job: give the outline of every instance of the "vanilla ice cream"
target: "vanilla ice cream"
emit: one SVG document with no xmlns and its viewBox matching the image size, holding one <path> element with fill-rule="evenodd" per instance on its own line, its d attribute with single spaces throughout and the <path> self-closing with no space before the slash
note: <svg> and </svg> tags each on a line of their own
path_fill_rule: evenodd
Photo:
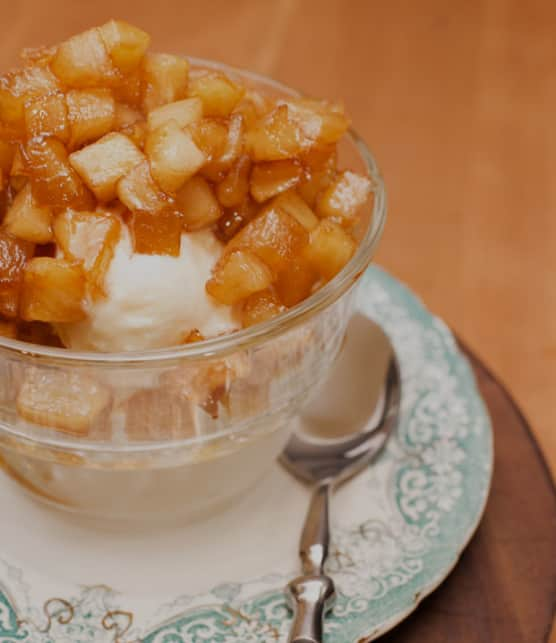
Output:
<svg viewBox="0 0 556 643">
<path fill-rule="evenodd" d="M 209 230 L 182 235 L 179 257 L 137 254 L 133 252 L 130 236 L 124 225 L 122 235 L 115 249 L 115 253 L 105 278 L 106 297 L 85 303 L 87 318 L 77 323 L 59 324 L 58 331 L 66 347 L 76 350 L 108 352 L 133 351 L 161 348 L 180 344 L 190 330 L 197 329 L 206 336 L 212 336 L 237 329 L 230 307 L 216 303 L 205 291 L 205 284 L 223 248 Z"/>
</svg>

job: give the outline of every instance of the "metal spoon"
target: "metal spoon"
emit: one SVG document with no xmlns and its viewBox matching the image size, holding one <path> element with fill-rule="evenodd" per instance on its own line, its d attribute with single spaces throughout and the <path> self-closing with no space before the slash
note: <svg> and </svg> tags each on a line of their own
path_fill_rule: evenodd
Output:
<svg viewBox="0 0 556 643">
<path fill-rule="evenodd" d="M 334 488 L 363 469 L 374 459 L 384 446 L 398 420 L 401 389 L 399 366 L 391 343 L 380 327 L 362 315 L 357 315 L 351 320 L 343 353 L 317 399 L 304 413 L 301 419 L 301 430 L 292 436 L 281 456 L 281 462 L 294 476 L 307 483 L 315 485 L 299 546 L 303 574 L 287 584 L 288 598 L 294 614 L 289 643 L 322 643 L 325 613 L 334 605 L 335 591 L 333 580 L 324 573 L 324 565 L 327 558 L 329 545 L 329 498 Z M 338 430 L 347 426 L 348 436 L 338 437 Z"/>
</svg>

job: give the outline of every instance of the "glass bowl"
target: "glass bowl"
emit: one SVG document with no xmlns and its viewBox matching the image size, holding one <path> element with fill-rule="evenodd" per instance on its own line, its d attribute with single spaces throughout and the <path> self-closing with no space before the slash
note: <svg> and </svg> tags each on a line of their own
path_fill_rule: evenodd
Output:
<svg viewBox="0 0 556 643">
<path fill-rule="evenodd" d="M 32 496 L 59 508 L 100 519 L 123 521 L 149 521 L 190 519 L 231 504 L 236 497 L 250 488 L 272 465 L 288 439 L 294 417 L 324 379 L 340 351 L 353 304 L 354 286 L 374 255 L 385 221 L 385 191 L 375 160 L 359 136 L 351 130 L 339 147 L 339 165 L 370 176 L 374 190 L 357 231 L 359 246 L 354 256 L 337 276 L 303 302 L 274 319 L 233 334 L 175 348 L 129 353 L 84 353 L 0 338 L 0 466 Z M 300 95 L 295 91 L 263 76 L 203 60 L 189 59 L 194 67 L 219 69 L 268 94 L 283 96 Z"/>
</svg>

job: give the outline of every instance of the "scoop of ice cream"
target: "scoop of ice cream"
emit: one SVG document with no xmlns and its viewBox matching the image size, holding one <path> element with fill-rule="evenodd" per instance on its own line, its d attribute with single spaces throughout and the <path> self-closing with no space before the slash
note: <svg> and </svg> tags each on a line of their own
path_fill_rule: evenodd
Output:
<svg viewBox="0 0 556 643">
<path fill-rule="evenodd" d="M 176 257 L 133 253 L 129 234 L 125 227 L 105 278 L 106 297 L 86 303 L 87 318 L 80 322 L 60 325 L 58 331 L 66 347 L 76 350 L 110 352 L 148 350 L 180 344 L 187 333 L 196 327 L 206 337 L 237 329 L 230 307 L 216 303 L 205 291 L 205 283 L 210 277 L 211 271 L 221 252 L 221 245 L 210 231 L 182 235 L 180 256 Z"/>
</svg>

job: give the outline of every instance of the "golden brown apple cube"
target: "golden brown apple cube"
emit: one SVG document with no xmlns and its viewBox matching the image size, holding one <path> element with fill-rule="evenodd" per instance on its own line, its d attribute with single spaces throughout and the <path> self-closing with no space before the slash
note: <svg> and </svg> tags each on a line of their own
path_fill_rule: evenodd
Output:
<svg viewBox="0 0 556 643">
<path fill-rule="evenodd" d="M 205 157 L 195 144 L 190 134 L 182 130 L 175 121 L 171 121 L 148 134 L 146 142 L 145 150 L 150 162 L 151 172 L 154 179 L 165 192 L 176 192 L 190 177 L 194 175 L 205 162 Z"/>
<path fill-rule="evenodd" d="M 196 429 L 195 410 L 190 401 L 176 393 L 161 388 L 139 391 L 130 397 L 125 404 L 126 420 L 126 435 L 130 441 L 156 441 L 174 439 L 182 439 L 196 435 Z"/>
<path fill-rule="evenodd" d="M 183 229 L 183 222 L 181 214 L 170 207 L 155 214 L 140 211 L 134 212 L 130 222 L 134 251 L 140 254 L 180 256 L 181 236 Z"/>
<path fill-rule="evenodd" d="M 70 90 L 66 96 L 71 135 L 70 140 L 70 148 L 75 149 L 86 143 L 94 141 L 111 131 L 115 124 L 115 101 L 109 89 L 90 89 L 88 90 Z"/>
<path fill-rule="evenodd" d="M 297 122 L 290 117 L 287 105 L 282 104 L 258 121 L 249 131 L 246 137 L 247 147 L 254 161 L 268 161 L 290 159 L 298 156 L 312 146 L 312 141 L 304 133 Z"/>
<path fill-rule="evenodd" d="M 93 197 L 69 161 L 66 149 L 60 141 L 54 138 L 35 137 L 29 140 L 22 148 L 25 172 L 30 178 L 33 195 L 39 203 L 56 208 L 73 207 L 79 209 L 87 209 L 93 206 Z"/>
<path fill-rule="evenodd" d="M 318 196 L 332 181 L 336 175 L 336 148 L 333 144 L 329 146 L 314 148 L 302 156 L 300 159 L 304 168 L 304 173 L 300 182 L 297 187 L 297 190 L 310 207 L 314 207 Z"/>
<path fill-rule="evenodd" d="M 12 321 L 0 320 L 0 336 L 5 337 L 11 339 L 17 339 L 17 324 Z"/>
<path fill-rule="evenodd" d="M 251 173 L 250 182 L 250 190 L 253 197 L 256 201 L 263 202 L 295 186 L 299 181 L 302 173 L 302 169 L 299 163 L 295 160 L 287 159 L 288 160 L 262 162 L 255 164 Z"/>
<path fill-rule="evenodd" d="M 112 201 L 116 196 L 116 188 L 118 181 L 144 159 L 143 154 L 128 137 L 120 133 L 112 132 L 93 143 L 70 155 L 69 159 L 72 166 L 100 201 Z"/>
<path fill-rule="evenodd" d="M 203 115 L 203 105 L 200 98 L 195 97 L 169 103 L 156 108 L 149 112 L 147 119 L 149 129 L 154 130 L 170 121 L 174 121 L 178 124 L 180 128 L 184 128 L 200 120 Z"/>
<path fill-rule="evenodd" d="M 6 174 L 10 173 L 12 166 L 15 154 L 18 147 L 14 142 L 4 140 L 0 139 L 0 169 Z"/>
<path fill-rule="evenodd" d="M 29 343 L 38 344 L 46 346 L 59 347 L 64 347 L 59 337 L 51 324 L 43 322 L 29 322 L 19 321 L 17 325 L 17 338 L 22 341 L 25 341 Z"/>
<path fill-rule="evenodd" d="M 94 426 L 102 420 L 104 413 L 108 411 L 111 400 L 110 394 L 106 387 L 92 378 L 78 372 L 34 367 L 26 370 L 21 388 L 17 398 L 17 411 L 22 418 L 37 425 L 51 427 L 72 435 L 83 437 L 89 434 Z"/>
<path fill-rule="evenodd" d="M 293 190 L 289 190 L 277 196 L 273 201 L 272 205 L 283 210 L 295 218 L 306 230 L 310 231 L 317 227 L 319 220 L 312 210 L 303 199 Z"/>
<path fill-rule="evenodd" d="M 65 85 L 75 88 L 83 88 L 102 85 L 108 83 L 115 78 L 115 69 L 106 49 L 99 29 L 93 28 L 70 38 L 59 46 L 51 62 L 51 68 L 54 73 Z"/>
<path fill-rule="evenodd" d="M 244 301 L 241 314 L 242 326 L 246 328 L 273 318 L 287 310 L 285 306 L 280 301 L 275 292 L 270 287 L 268 289 L 258 292 L 252 294 Z"/>
<path fill-rule="evenodd" d="M 21 145 L 18 145 L 15 149 L 11 168 L 9 172 L 9 184 L 13 192 L 19 192 L 28 182 L 28 175 Z"/>
<path fill-rule="evenodd" d="M 340 138 L 345 134 L 349 126 L 349 122 L 343 112 L 343 108 L 338 105 L 334 105 L 324 101 L 302 98 L 304 99 L 291 99 L 287 101 L 291 116 L 298 122 L 305 135 L 319 145 L 327 145 L 337 143 Z"/>
<path fill-rule="evenodd" d="M 146 159 L 129 171 L 117 184 L 117 194 L 120 201 L 131 211 L 142 211 L 154 214 L 165 208 L 169 202 L 168 197 L 160 189 L 152 177 L 148 161 Z"/>
<path fill-rule="evenodd" d="M 304 251 L 304 257 L 323 278 L 330 280 L 344 267 L 354 254 L 356 247 L 356 243 L 349 233 L 336 223 L 328 219 L 323 219 L 311 233 L 309 242 Z"/>
<path fill-rule="evenodd" d="M 247 250 L 236 249 L 221 258 L 214 269 L 213 277 L 206 283 L 206 291 L 220 303 L 232 305 L 254 293 L 269 287 L 272 282 L 273 276 L 271 270 L 256 256 Z"/>
<path fill-rule="evenodd" d="M 127 104 L 137 109 L 142 109 L 143 95 L 143 75 L 142 65 L 131 72 L 119 77 L 117 83 L 111 83 L 110 87 L 116 101 Z"/>
<path fill-rule="evenodd" d="M 23 272 L 26 262 L 32 257 L 34 249 L 34 245 L 28 242 L 12 237 L 5 230 L 0 230 L 0 314 L 5 317 L 12 319 L 16 317 L 18 313 L 21 286 L 23 278 Z"/>
<path fill-rule="evenodd" d="M 208 72 L 202 72 L 191 80 L 189 84 L 189 95 L 198 97 L 202 100 L 203 108 L 204 116 L 227 117 L 234 109 L 243 96 L 245 90 L 234 83 L 226 76 L 219 72 L 210 71 Z"/>
<path fill-rule="evenodd" d="M 63 88 L 48 66 L 31 65 L 17 71 L 8 73 L 0 78 L 0 121 L 18 135 L 23 135 L 25 130 L 24 125 L 24 112 L 25 102 L 31 98 L 59 91 Z"/>
<path fill-rule="evenodd" d="M 218 220 L 222 213 L 220 205 L 210 184 L 202 176 L 194 176 L 186 182 L 176 195 L 176 205 L 182 214 L 184 223 L 187 230 L 196 230 L 210 226 Z"/>
<path fill-rule="evenodd" d="M 196 145 L 203 153 L 208 161 L 212 161 L 220 157 L 225 150 L 228 138 L 228 128 L 222 121 L 210 118 L 204 118 L 191 124 L 188 129 Z"/>
<path fill-rule="evenodd" d="M 205 338 L 198 328 L 194 328 L 185 335 L 183 343 L 185 344 L 196 343 L 200 342 L 205 340 Z"/>
<path fill-rule="evenodd" d="M 304 227 L 293 217 L 281 209 L 267 206 L 236 235 L 228 244 L 226 249 L 247 248 L 277 273 L 284 268 L 290 260 L 301 252 L 308 239 L 308 234 Z"/>
<path fill-rule="evenodd" d="M 114 65 L 123 73 L 127 73 L 137 68 L 140 64 L 150 42 L 150 37 L 147 33 L 136 27 L 124 21 L 118 20 L 110 20 L 99 28 L 100 34 L 109 55 Z"/>
<path fill-rule="evenodd" d="M 257 204 L 248 196 L 244 201 L 234 208 L 227 209 L 218 221 L 216 226 L 215 233 L 220 240 L 225 243 L 229 241 L 250 221 L 258 214 L 259 208 Z"/>
<path fill-rule="evenodd" d="M 275 285 L 276 292 L 281 302 L 287 307 L 291 307 L 299 303 L 312 294 L 313 288 L 319 277 L 318 273 L 308 261 L 301 256 L 292 260 L 278 275 Z"/>
<path fill-rule="evenodd" d="M 80 212 L 72 210 L 67 210 L 55 217 L 54 226 L 54 232 L 58 248 L 62 249 L 66 259 L 82 262 L 86 277 L 92 296 L 95 299 L 105 294 L 104 289 L 104 279 L 114 253 L 115 247 L 120 238 L 121 230 L 121 222 L 117 216 L 109 212 Z"/>
<path fill-rule="evenodd" d="M 59 259 L 48 257 L 36 257 L 27 262 L 24 272 L 20 306 L 21 318 L 28 321 L 34 320 L 55 323 L 74 322 L 83 319 L 85 315 L 82 304 L 85 293 L 85 275 L 82 267 L 78 264 Z"/>
<path fill-rule="evenodd" d="M 132 126 L 138 122 L 143 121 L 143 116 L 140 111 L 124 103 L 116 102 L 114 112 L 114 129 L 120 130 Z"/>
<path fill-rule="evenodd" d="M 52 213 L 50 208 L 46 206 L 39 206 L 32 195 L 31 187 L 27 184 L 16 196 L 13 201 L 6 214 L 3 224 L 7 232 L 19 238 L 33 243 L 42 244 L 46 244 L 53 240 L 52 227 Z"/>
<path fill-rule="evenodd" d="M 240 205 L 247 197 L 249 190 L 249 179 L 251 171 L 251 162 L 248 155 L 241 155 L 228 172 L 221 182 L 217 185 L 217 194 L 219 202 L 225 207 L 231 208 Z"/>
<path fill-rule="evenodd" d="M 218 182 L 222 180 L 233 165 L 243 153 L 244 147 L 245 130 L 243 116 L 238 113 L 233 113 L 228 122 L 226 141 L 224 148 L 220 156 L 214 158 L 203 166 L 201 173 L 208 179 L 213 182 Z"/>
<path fill-rule="evenodd" d="M 145 112 L 149 112 L 159 106 L 179 100 L 187 97 L 189 68 L 188 61 L 184 58 L 167 54 L 147 54 L 144 59 L 142 68 L 143 74 L 143 107 Z"/>
<path fill-rule="evenodd" d="M 327 217 L 341 222 L 353 220 L 356 216 L 361 208 L 367 201 L 371 192 L 371 181 L 366 177 L 362 176 L 350 171 L 344 171 L 325 189 L 318 199 L 316 207 L 318 214 L 322 217 Z"/>
<path fill-rule="evenodd" d="M 244 96 L 234 109 L 234 113 L 240 113 L 243 117 L 246 129 L 250 129 L 255 125 L 257 121 L 269 111 L 271 107 L 270 101 L 263 94 L 252 89 L 247 89 Z"/>
<path fill-rule="evenodd" d="M 69 138 L 68 112 L 64 94 L 58 93 L 38 97 L 27 102 L 25 106 L 24 114 L 27 138 L 32 138 L 36 136 L 52 136 L 57 138 L 65 144 Z"/>
</svg>

